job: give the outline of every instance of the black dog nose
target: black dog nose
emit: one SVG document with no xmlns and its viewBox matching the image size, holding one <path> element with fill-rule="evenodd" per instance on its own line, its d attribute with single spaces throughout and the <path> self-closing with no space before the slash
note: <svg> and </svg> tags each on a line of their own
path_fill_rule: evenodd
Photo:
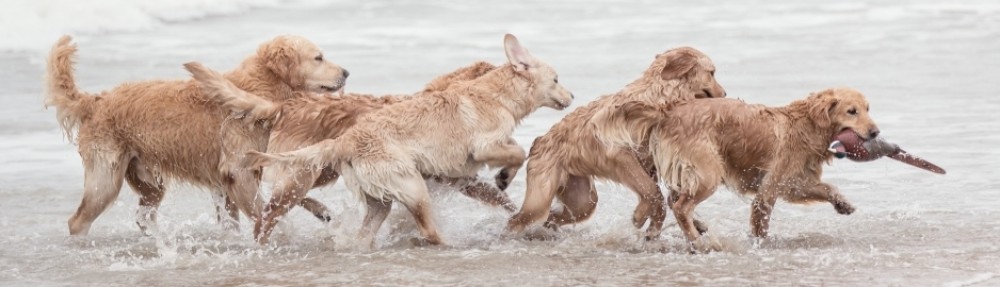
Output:
<svg viewBox="0 0 1000 287">
<path fill-rule="evenodd" d="M 571 95 L 571 99 L 575 99 L 575 98 L 574 94 L 571 93 L 570 97 Z"/>
<path fill-rule="evenodd" d="M 350 74 L 348 70 L 344 69 L 342 69 L 343 73 L 343 77 L 345 78 L 349 77 Z"/>
<path fill-rule="evenodd" d="M 874 128 L 870 130 L 870 138 L 876 138 L 879 134 L 880 132 L 878 128 Z"/>
</svg>

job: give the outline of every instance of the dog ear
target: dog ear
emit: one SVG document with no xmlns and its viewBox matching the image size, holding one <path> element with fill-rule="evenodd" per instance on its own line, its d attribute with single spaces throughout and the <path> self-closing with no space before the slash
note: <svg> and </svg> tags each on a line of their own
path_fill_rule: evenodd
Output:
<svg viewBox="0 0 1000 287">
<path fill-rule="evenodd" d="M 668 51 L 666 57 L 666 63 L 661 73 L 661 78 L 664 80 L 669 80 L 676 79 L 688 73 L 698 62 L 698 57 L 689 51 L 681 50 L 675 50 L 671 51 Z"/>
<path fill-rule="evenodd" d="M 288 40 L 282 37 L 278 37 L 268 43 L 262 45 L 258 51 L 258 55 L 262 60 L 266 68 L 270 70 L 279 77 L 283 81 L 294 88 L 300 87 L 305 84 L 305 78 L 299 71 L 300 60 L 296 51 Z"/>
<path fill-rule="evenodd" d="M 522 45 L 519 42 L 515 36 L 511 34 L 506 34 L 504 38 L 504 44 L 505 50 L 509 63 L 513 65 L 516 72 L 522 72 L 526 71 L 535 64 L 534 59 Z"/>
<path fill-rule="evenodd" d="M 833 113 L 839 102 L 836 98 L 832 90 L 825 90 L 818 93 L 813 94 L 809 97 L 809 101 L 811 102 L 809 114 L 818 127 L 828 127 L 832 125 L 834 116 Z"/>
</svg>

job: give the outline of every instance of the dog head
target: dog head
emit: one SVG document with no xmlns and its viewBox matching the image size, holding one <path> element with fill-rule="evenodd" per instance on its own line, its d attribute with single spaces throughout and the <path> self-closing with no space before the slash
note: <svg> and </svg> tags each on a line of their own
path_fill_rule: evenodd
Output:
<svg viewBox="0 0 1000 287">
<path fill-rule="evenodd" d="M 715 80 L 715 66 L 709 57 L 696 49 L 688 47 L 682 47 L 669 50 L 664 53 L 657 55 L 646 76 L 660 82 L 664 86 L 676 86 L 680 89 L 681 95 L 693 95 L 695 99 L 708 98 L 721 98 L 726 97 L 726 90 Z"/>
<path fill-rule="evenodd" d="M 554 69 L 530 55 L 526 49 L 522 47 L 517 38 L 510 34 L 506 34 L 504 40 L 505 51 L 509 62 L 513 67 L 516 74 L 527 79 L 533 88 L 530 96 L 542 105 L 548 107 L 558 110 L 564 109 L 570 105 L 574 97 L 572 93 L 559 84 L 557 75 Z"/>
<path fill-rule="evenodd" d="M 320 93 L 337 91 L 343 87 L 350 72 L 341 67 L 325 60 L 323 53 L 314 43 L 302 37 L 287 35 L 277 37 L 272 40 L 261 45 L 257 51 L 257 55 L 264 67 L 278 77 L 281 81 L 290 86 L 295 90 L 303 90 Z"/>
<path fill-rule="evenodd" d="M 819 127 L 832 129 L 834 134 L 849 129 L 858 134 L 862 139 L 867 140 L 874 138 L 879 135 L 879 129 L 869 114 L 869 104 L 863 95 L 858 91 L 848 88 L 834 88 L 811 94 L 808 99 L 810 107 L 809 115 Z"/>
</svg>

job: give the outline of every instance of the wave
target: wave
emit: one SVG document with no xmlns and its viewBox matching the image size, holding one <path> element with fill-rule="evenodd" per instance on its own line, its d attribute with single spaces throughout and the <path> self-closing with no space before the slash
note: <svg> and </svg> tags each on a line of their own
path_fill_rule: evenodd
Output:
<svg viewBox="0 0 1000 287">
<path fill-rule="evenodd" d="M 174 22 L 194 20 L 214 16 L 238 14 L 251 9 L 277 6 L 286 0 L 174 0 L 168 1 L 154 0 L 8 0 L 4 4 L 4 9 L 0 9 L 0 51 L 45 51 L 60 35 L 67 34 L 77 35 L 86 34 L 98 34 L 112 32 L 129 32 L 150 30 Z"/>
</svg>

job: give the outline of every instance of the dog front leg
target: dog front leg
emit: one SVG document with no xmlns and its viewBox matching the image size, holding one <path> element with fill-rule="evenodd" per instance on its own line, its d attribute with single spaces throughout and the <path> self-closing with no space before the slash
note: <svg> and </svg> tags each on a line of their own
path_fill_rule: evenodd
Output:
<svg viewBox="0 0 1000 287">
<path fill-rule="evenodd" d="M 762 238 L 767 236 L 767 234 L 769 227 L 769 222 L 777 197 L 776 187 L 772 186 L 764 186 L 756 195 L 751 206 L 751 219 L 750 217 L 751 232 L 754 237 Z"/>
<path fill-rule="evenodd" d="M 785 200 L 795 203 L 803 203 L 815 201 L 826 201 L 831 203 L 839 214 L 848 215 L 854 212 L 855 209 L 839 191 L 836 187 L 827 183 L 821 182 L 806 187 L 793 190 L 793 192 L 785 196 Z"/>
<path fill-rule="evenodd" d="M 496 178 L 504 178 L 506 182 L 502 184 L 504 189 L 526 159 L 526 152 L 518 145 L 513 140 L 508 138 L 508 140 L 499 144 L 490 146 L 473 154 L 473 161 L 484 163 L 493 167 L 501 167 L 503 168 Z"/>
</svg>

